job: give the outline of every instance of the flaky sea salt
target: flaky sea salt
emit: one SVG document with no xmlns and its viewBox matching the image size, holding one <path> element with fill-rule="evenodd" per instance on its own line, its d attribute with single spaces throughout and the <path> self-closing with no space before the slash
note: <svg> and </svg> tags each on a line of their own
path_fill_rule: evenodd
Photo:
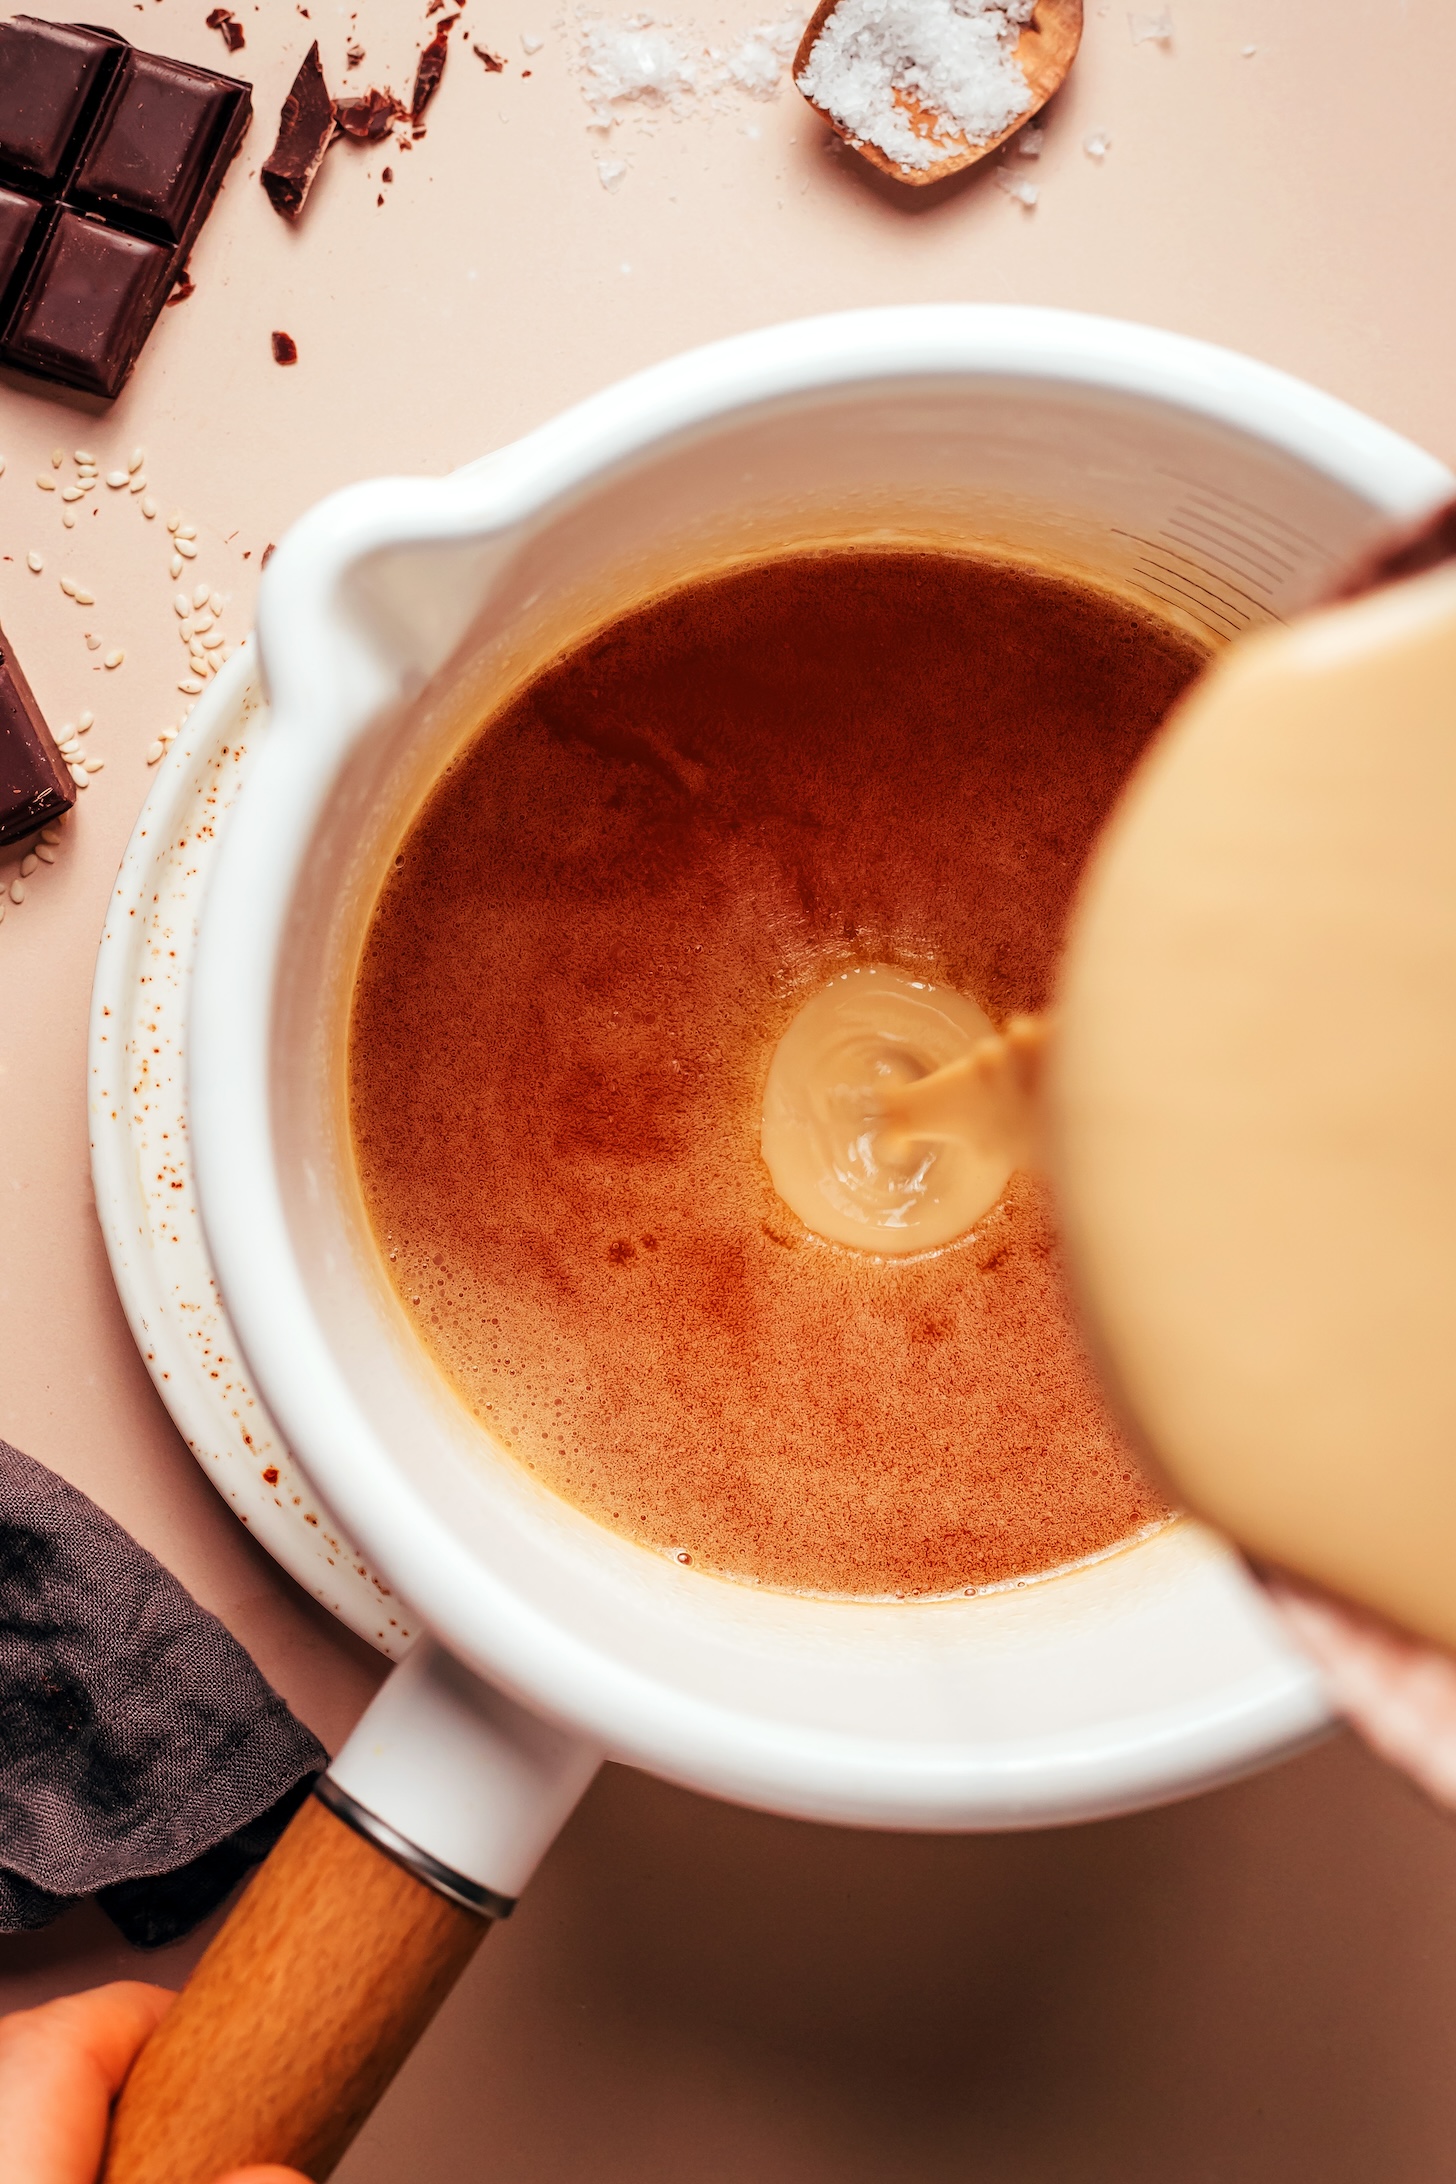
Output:
<svg viewBox="0 0 1456 2184">
<path fill-rule="evenodd" d="M 1104 160 L 1111 147 L 1112 139 L 1104 129 L 1090 132 L 1084 139 L 1082 148 L 1086 156 L 1097 162 Z"/>
<path fill-rule="evenodd" d="M 1154 42 L 1166 46 L 1171 45 L 1173 37 L 1173 25 L 1170 11 L 1165 7 L 1156 15 L 1130 11 L 1128 18 L 1130 34 L 1133 43 Z"/>
<path fill-rule="evenodd" d="M 1003 164 L 997 168 L 995 178 L 998 186 L 1009 196 L 1029 210 L 1037 204 L 1041 187 L 1023 170 L 1018 170 L 1015 166 Z"/>
<path fill-rule="evenodd" d="M 621 20 L 582 16 L 577 66 L 595 130 L 605 133 L 630 114 L 649 126 L 655 112 L 682 118 L 695 104 L 726 104 L 724 93 L 769 100 L 777 94 L 803 28 L 799 18 L 763 22 L 747 30 L 735 44 L 724 48 L 706 44 L 645 11 Z"/>
<path fill-rule="evenodd" d="M 871 144 L 904 169 L 925 169 L 968 143 L 977 145 L 999 135 L 1030 107 L 1033 98 L 1015 54 L 1016 35 L 1033 14 L 1034 0 L 838 0 L 796 82 L 805 95 L 837 122 L 853 142 Z"/>
</svg>

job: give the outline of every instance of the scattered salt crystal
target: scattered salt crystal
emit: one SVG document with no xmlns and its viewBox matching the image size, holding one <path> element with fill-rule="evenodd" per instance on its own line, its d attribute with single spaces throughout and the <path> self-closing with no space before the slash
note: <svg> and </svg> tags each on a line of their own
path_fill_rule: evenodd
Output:
<svg viewBox="0 0 1456 2184">
<path fill-rule="evenodd" d="M 1015 149 L 1020 156 L 1028 158 L 1038 158 L 1043 150 L 1046 132 L 1044 126 L 1028 125 L 1020 131 L 1015 140 Z"/>
<path fill-rule="evenodd" d="M 541 37 L 533 34 L 523 33 L 521 39 L 523 50 L 529 55 L 533 55 L 542 49 L 543 41 Z"/>
<path fill-rule="evenodd" d="M 1015 53 L 1017 33 L 1033 14 L 1034 0 L 838 0 L 796 81 L 809 100 L 832 116 L 853 142 L 872 144 L 902 168 L 928 168 L 968 144 L 982 143 L 1003 133 L 1031 105 L 1032 95 Z"/>
<path fill-rule="evenodd" d="M 721 61 L 720 70 L 723 80 L 733 88 L 750 97 L 767 100 L 776 96 L 785 70 L 800 40 L 801 31 L 797 21 L 765 22 L 748 31 L 736 46 Z"/>
<path fill-rule="evenodd" d="M 596 164 L 601 186 L 609 192 L 617 189 L 628 171 L 624 161 L 598 154 Z"/>
<path fill-rule="evenodd" d="M 1107 132 L 1099 130 L 1091 133 L 1084 139 L 1082 148 L 1087 157 L 1099 162 L 1104 159 L 1111 147 L 1112 139 Z"/>
<path fill-rule="evenodd" d="M 1009 165 L 999 165 L 995 177 L 998 186 L 1009 196 L 1028 209 L 1037 205 L 1041 187 L 1026 174 Z"/>
<path fill-rule="evenodd" d="M 617 21 L 582 15 L 577 65 L 591 117 L 587 128 L 605 134 L 629 114 L 650 132 L 655 117 L 667 114 L 679 120 L 702 101 L 721 104 L 725 93 L 765 100 L 776 97 L 803 30 L 801 17 L 758 23 L 727 48 L 698 43 L 645 11 Z"/>
<path fill-rule="evenodd" d="M 1258 51 L 1257 45 L 1249 44 L 1241 48 L 1241 56 L 1247 58 L 1255 57 Z"/>
<path fill-rule="evenodd" d="M 1128 18 L 1131 39 L 1134 44 L 1145 42 L 1156 42 L 1166 47 L 1172 44 L 1173 26 L 1170 10 L 1165 7 L 1156 15 L 1130 12 Z"/>
</svg>

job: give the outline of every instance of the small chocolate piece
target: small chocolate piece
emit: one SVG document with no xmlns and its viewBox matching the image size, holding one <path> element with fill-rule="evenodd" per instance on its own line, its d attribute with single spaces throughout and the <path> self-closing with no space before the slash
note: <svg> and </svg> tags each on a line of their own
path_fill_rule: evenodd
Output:
<svg viewBox="0 0 1456 2184">
<path fill-rule="evenodd" d="M 60 181 L 70 153 L 99 102 L 127 45 L 112 33 L 86 27 L 48 24 L 24 15 L 0 24 L 0 167 L 8 176 L 52 190 Z"/>
<path fill-rule="evenodd" d="M 166 306 L 170 307 L 185 302 L 195 293 L 196 285 L 189 274 L 185 272 L 178 277 L 171 293 L 166 300 Z"/>
<path fill-rule="evenodd" d="M 41 376 L 111 399 L 117 392 L 164 299 L 171 275 L 174 252 L 162 243 L 104 226 L 65 208 L 54 221 L 5 339 L 4 360 Z"/>
<path fill-rule="evenodd" d="M 224 7 L 215 7 L 206 18 L 207 26 L 220 32 L 230 53 L 243 49 L 245 42 L 244 28 L 231 11 Z"/>
<path fill-rule="evenodd" d="M 395 119 L 409 119 L 409 113 L 390 91 L 372 88 L 361 96 L 336 102 L 334 112 L 339 129 L 355 142 L 368 142 L 380 140 L 387 136 Z"/>
<path fill-rule="evenodd" d="M 488 72 L 502 72 L 506 65 L 504 59 L 481 45 L 474 45 L 471 50 L 483 63 Z"/>
<path fill-rule="evenodd" d="M 185 263 L 248 121 L 251 108 L 249 85 L 163 57 L 139 52 L 118 35 L 84 26 L 51 25 L 22 15 L 0 26 L 0 185 L 0 267 L 0 363 L 109 399 L 118 392 Z"/>
<path fill-rule="evenodd" d="M 21 839 L 71 810 L 77 792 L 4 633 L 0 629 L 0 846 Z"/>
<path fill-rule="evenodd" d="M 298 355 L 297 345 L 292 336 L 285 331 L 275 330 L 271 336 L 272 354 L 276 363 L 280 365 L 291 365 L 296 363 Z"/>
<path fill-rule="evenodd" d="M 277 141 L 261 171 L 261 182 L 275 210 L 288 219 L 297 219 L 335 133 L 334 109 L 324 81 L 317 40 L 305 56 L 281 110 Z"/>
<path fill-rule="evenodd" d="M 439 86 L 448 56 L 448 32 L 458 17 L 450 16 L 443 21 L 420 56 L 413 89 L 410 112 L 414 122 L 418 124 Z"/>
<path fill-rule="evenodd" d="M 356 43 L 351 43 L 346 50 L 346 69 L 351 71 L 360 66 L 366 57 L 366 51 Z"/>
</svg>

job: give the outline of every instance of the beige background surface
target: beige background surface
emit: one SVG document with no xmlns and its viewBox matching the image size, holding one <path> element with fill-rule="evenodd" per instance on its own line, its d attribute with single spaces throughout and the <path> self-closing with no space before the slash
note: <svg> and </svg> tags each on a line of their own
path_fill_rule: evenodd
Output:
<svg viewBox="0 0 1456 2184">
<path fill-rule="evenodd" d="M 197 294 L 166 314 L 124 398 L 104 417 L 0 384 L 0 615 L 53 722 L 92 706 L 97 774 L 61 857 L 0 926 L 0 1433 L 83 1485 L 218 1610 L 327 1742 L 342 1737 L 378 1670 L 255 1549 L 191 1463 L 137 1361 L 113 1294 L 89 1199 L 82 1064 L 91 963 L 116 863 L 148 783 L 144 749 L 183 702 L 163 526 L 103 487 L 72 534 L 33 482 L 53 446 L 94 448 L 104 465 L 142 443 L 155 496 L 199 527 L 198 573 L 230 595 L 228 625 L 245 629 L 261 549 L 320 493 L 371 471 L 445 468 L 492 448 L 584 392 L 678 348 L 781 317 L 863 303 L 949 298 L 1054 303 L 1130 316 L 1225 342 L 1304 375 L 1456 459 L 1450 226 L 1456 195 L 1456 13 L 1446 0 L 1172 0 L 1173 46 L 1132 43 L 1125 7 L 1091 0 L 1082 59 L 1050 119 L 1033 212 L 984 175 L 906 204 L 824 140 L 795 95 L 615 132 L 630 171 L 613 193 L 600 186 L 571 62 L 576 22 L 533 0 L 467 0 L 467 26 L 511 63 L 495 75 L 457 43 L 423 143 L 407 153 L 336 150 L 296 232 L 275 218 L 253 180 L 293 68 L 315 30 L 336 90 L 350 24 L 369 55 L 351 83 L 410 80 L 424 0 L 240 4 L 259 117 L 193 259 Z M 346 2184 L 877 2183 L 1281 2182 L 1424 2184 L 1448 2172 L 1456 2115 L 1456 1833 L 1343 1740 L 1267 1777 L 1176 1810 L 1056 1835 L 935 1841 L 826 1831 L 715 1806 L 615 1769 L 591 1793 L 511 1926 L 496 1935 L 340 2173 Z M 0 2006 L 140 1968 L 89 1910 L 0 1949 Z M 110 22 L 156 48 L 226 66 L 203 0 L 32 0 L 35 12 Z M 757 19 L 757 0 L 727 16 L 678 14 L 707 35 Z M 88 627 L 127 652 L 113 673 L 82 642 Z M 299 365 L 272 364 L 272 328 L 295 335 Z M 155 1975 L 180 1981 L 192 1947 L 150 1961 Z M 60 572 L 96 591 L 87 611 L 61 596 Z M 1091 129 L 1113 138 L 1100 167 L 1080 149 Z"/>
</svg>

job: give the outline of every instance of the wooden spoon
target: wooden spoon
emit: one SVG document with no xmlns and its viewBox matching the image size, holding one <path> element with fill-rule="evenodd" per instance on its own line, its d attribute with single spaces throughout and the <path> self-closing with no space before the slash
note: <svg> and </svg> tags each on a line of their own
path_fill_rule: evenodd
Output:
<svg viewBox="0 0 1456 2184">
<path fill-rule="evenodd" d="M 1083 27 L 1083 0 L 1039 0 L 1032 21 L 1021 30 L 1014 53 L 1031 93 L 1031 103 L 1004 131 L 982 142 L 961 141 L 961 147 L 926 167 L 908 168 L 893 160 L 874 145 L 852 137 L 830 112 L 802 93 L 816 112 L 870 163 L 897 180 L 917 187 L 937 182 L 980 161 L 1004 143 L 1038 113 L 1062 85 L 1076 56 Z M 795 85 L 839 0 L 820 0 L 794 58 Z M 910 95 L 898 90 L 892 95 L 920 134 L 944 137 L 943 124 Z"/>
</svg>

